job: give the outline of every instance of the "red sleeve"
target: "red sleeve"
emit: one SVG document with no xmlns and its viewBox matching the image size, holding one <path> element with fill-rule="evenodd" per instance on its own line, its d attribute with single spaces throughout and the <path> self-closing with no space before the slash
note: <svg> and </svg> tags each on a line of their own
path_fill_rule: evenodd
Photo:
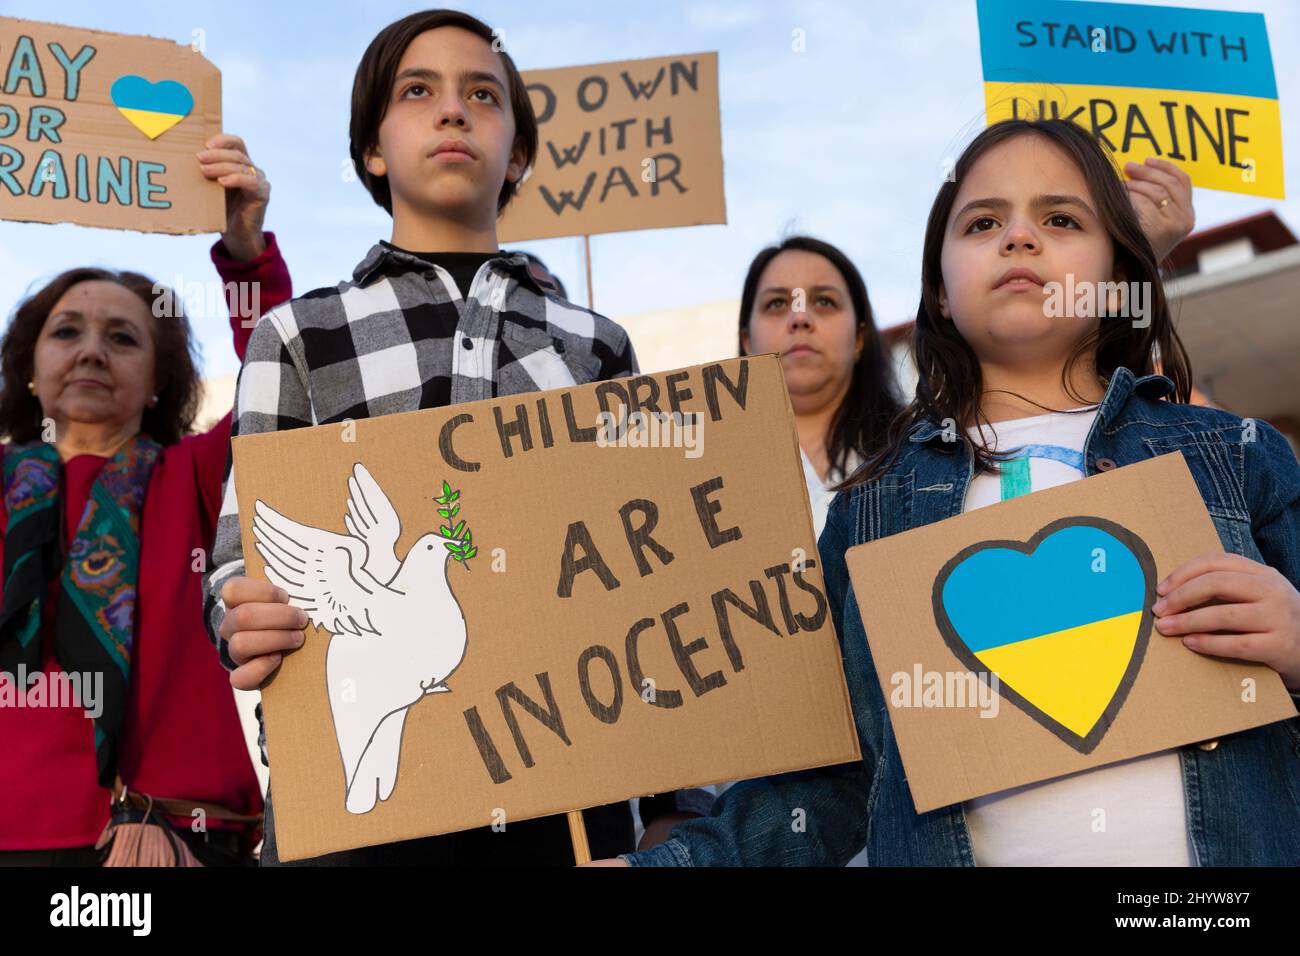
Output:
<svg viewBox="0 0 1300 956">
<path fill-rule="evenodd" d="M 245 263 L 230 259 L 220 238 L 211 249 L 211 258 L 224 284 L 230 316 L 236 354 L 242 360 L 253 327 L 262 314 L 292 298 L 291 278 L 273 233 L 265 232 L 266 247 L 260 255 Z"/>
<path fill-rule="evenodd" d="M 292 298 L 291 276 L 272 232 L 265 234 L 266 247 L 260 255 L 246 263 L 230 259 L 220 238 L 212 247 L 211 258 L 225 286 L 236 353 L 242 361 L 253 327 L 264 313 Z M 229 412 L 209 430 L 185 440 L 192 444 L 196 481 L 208 529 L 213 529 L 220 506 L 221 489 L 229 453 L 231 417 Z"/>
<path fill-rule="evenodd" d="M 222 488 L 230 446 L 231 413 L 227 412 L 210 430 L 184 440 L 191 443 L 194 462 L 195 479 L 204 516 L 204 527 L 210 537 L 215 534 L 216 521 L 220 508 Z"/>
</svg>

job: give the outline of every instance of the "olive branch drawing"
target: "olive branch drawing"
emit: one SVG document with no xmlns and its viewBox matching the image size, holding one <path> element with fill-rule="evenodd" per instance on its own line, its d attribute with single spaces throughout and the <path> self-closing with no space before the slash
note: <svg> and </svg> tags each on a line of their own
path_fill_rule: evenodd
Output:
<svg viewBox="0 0 1300 956">
<path fill-rule="evenodd" d="M 472 542 L 472 534 L 463 518 L 454 527 L 452 523 L 460 509 L 460 491 L 452 489 L 445 479 L 442 484 L 442 495 L 434 499 L 440 506 L 436 511 L 447 523 L 438 529 L 442 534 L 454 541 L 444 541 L 444 545 L 454 559 L 461 563 L 469 571 L 468 560 L 477 554 L 477 549 Z"/>
</svg>

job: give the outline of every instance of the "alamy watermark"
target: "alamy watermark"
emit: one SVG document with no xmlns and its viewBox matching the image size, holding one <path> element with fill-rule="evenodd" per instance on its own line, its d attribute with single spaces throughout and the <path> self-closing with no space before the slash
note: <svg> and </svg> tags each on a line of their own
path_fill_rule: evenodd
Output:
<svg viewBox="0 0 1300 956">
<path fill-rule="evenodd" d="M 700 413 L 666 412 L 654 410 L 628 412 L 626 406 L 620 404 L 616 411 L 602 411 L 598 416 L 596 444 L 600 447 L 641 448 L 683 448 L 686 458 L 699 458 L 704 452 L 704 428 Z"/>
<path fill-rule="evenodd" d="M 50 926 L 58 928 L 94 927 L 114 927 L 129 928 L 136 937 L 151 935 L 152 896 L 150 892 L 109 892 L 81 891 L 79 885 L 73 884 L 68 892 L 54 893 L 50 899 Z"/>
<path fill-rule="evenodd" d="M 25 664 L 19 664 L 16 673 L 0 670 L 0 708 L 60 708 L 81 707 L 88 719 L 97 719 L 103 714 L 103 672 L 54 672 L 38 671 L 29 675 Z"/>
<path fill-rule="evenodd" d="M 1048 317 L 1091 318 L 1104 317 L 1133 319 L 1133 328 L 1145 328 L 1150 325 L 1153 296 L 1152 282 L 1105 281 L 1101 282 L 1085 281 L 1076 282 L 1073 273 L 1067 273 L 1065 284 L 1053 280 L 1043 284 L 1044 312 Z"/>
<path fill-rule="evenodd" d="M 981 718 L 992 718 L 998 715 L 1000 697 L 999 693 L 1000 681 L 997 672 L 945 671 L 925 671 L 918 662 L 911 671 L 897 671 L 891 677 L 890 705 L 896 708 L 979 708 Z"/>
<path fill-rule="evenodd" d="M 223 282 L 211 280 L 186 282 L 183 275 L 177 273 L 171 286 L 156 282 L 152 289 L 154 297 L 152 312 L 155 318 L 172 318 L 177 314 L 176 301 L 180 302 L 189 314 L 222 314 L 228 311 L 247 328 L 252 326 L 261 315 L 261 283 L 257 281 L 245 282 Z"/>
</svg>

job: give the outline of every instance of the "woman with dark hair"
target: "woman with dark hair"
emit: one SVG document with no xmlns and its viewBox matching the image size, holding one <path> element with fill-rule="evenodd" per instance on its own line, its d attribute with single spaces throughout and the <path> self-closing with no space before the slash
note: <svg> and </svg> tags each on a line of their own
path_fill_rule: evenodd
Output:
<svg viewBox="0 0 1300 956">
<path fill-rule="evenodd" d="M 844 253 L 830 243 L 804 236 L 793 236 L 760 251 L 751 263 L 743 285 L 739 319 L 740 354 L 778 353 L 791 400 L 816 532 L 820 535 L 835 484 L 849 476 L 877 445 L 889 423 L 901 408 L 892 363 L 886 355 L 861 275 Z"/>
<path fill-rule="evenodd" d="M 249 862 L 260 826 L 261 797 L 227 676 L 212 652 L 203 627 L 201 581 L 219 506 L 229 442 L 230 415 L 202 434 L 190 434 L 202 391 L 189 324 L 174 293 L 137 273 L 80 267 L 64 272 L 18 305 L 0 346 L 0 432 L 3 436 L 3 504 L 0 508 L 0 741 L 0 865 L 210 865 Z M 290 298 L 290 277 L 271 234 L 261 231 L 271 188 L 238 137 L 220 135 L 198 154 L 201 172 L 226 188 L 227 226 L 211 254 L 226 288 L 236 352 L 242 354 L 260 310 Z"/>
</svg>

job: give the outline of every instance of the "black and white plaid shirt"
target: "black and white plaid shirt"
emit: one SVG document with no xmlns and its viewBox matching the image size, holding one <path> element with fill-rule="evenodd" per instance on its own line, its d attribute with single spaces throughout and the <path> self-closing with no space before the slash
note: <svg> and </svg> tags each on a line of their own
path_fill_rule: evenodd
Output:
<svg viewBox="0 0 1300 956">
<path fill-rule="evenodd" d="M 238 380 L 231 436 L 334 423 L 591 382 L 638 373 L 635 356 L 627 333 L 614 322 L 545 291 L 529 273 L 523 255 L 492 258 L 479 269 L 465 299 L 445 268 L 383 243 L 373 247 L 354 272 L 354 281 L 307 293 L 265 314 L 253 331 Z M 228 466 L 209 575 L 205 581 L 207 624 L 225 667 L 235 668 L 219 629 L 226 610 L 219 594 L 226 581 L 245 572 L 232 463 Z"/>
</svg>

